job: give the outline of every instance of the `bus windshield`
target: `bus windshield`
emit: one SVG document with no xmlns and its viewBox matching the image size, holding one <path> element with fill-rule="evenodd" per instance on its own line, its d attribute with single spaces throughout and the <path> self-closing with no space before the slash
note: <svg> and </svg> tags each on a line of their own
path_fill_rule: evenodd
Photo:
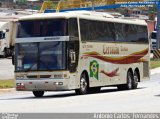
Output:
<svg viewBox="0 0 160 119">
<path fill-rule="evenodd" d="M 49 70 L 61 70 L 66 69 L 65 60 L 66 62 L 66 53 L 65 46 L 66 42 L 62 41 L 56 41 L 52 42 L 48 42 L 32 43 L 20 43 L 16 44 L 16 71 L 32 71 Z"/>
<path fill-rule="evenodd" d="M 17 38 L 23 38 L 34 37 L 38 37 L 55 36 L 66 36 L 67 34 L 67 28 L 68 20 L 66 19 L 45 19 L 43 20 L 29 20 L 19 21 L 18 25 L 18 29 Z"/>
</svg>

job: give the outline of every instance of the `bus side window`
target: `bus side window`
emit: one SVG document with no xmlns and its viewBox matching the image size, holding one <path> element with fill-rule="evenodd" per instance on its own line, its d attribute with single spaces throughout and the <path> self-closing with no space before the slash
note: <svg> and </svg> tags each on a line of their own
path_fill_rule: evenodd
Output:
<svg viewBox="0 0 160 119">
<path fill-rule="evenodd" d="M 115 40 L 118 41 L 125 41 L 125 36 L 124 29 L 124 25 L 120 23 L 116 23 L 114 24 L 115 28 Z"/>
<path fill-rule="evenodd" d="M 6 37 L 5 35 L 7 34 L 2 31 L 0 31 L 0 39 L 2 39 Z"/>
<path fill-rule="evenodd" d="M 4 38 L 3 37 L 3 34 L 1 30 L 0 32 L 0 39 Z"/>
<path fill-rule="evenodd" d="M 69 23 L 68 28 L 68 32 L 69 36 L 79 37 L 78 36 L 78 26 L 77 19 L 75 18 L 70 18 L 69 21 L 68 25 Z M 67 32 L 67 31 L 66 30 L 66 32 Z"/>
<path fill-rule="evenodd" d="M 3 33 L 3 38 L 6 38 L 6 33 Z"/>
</svg>

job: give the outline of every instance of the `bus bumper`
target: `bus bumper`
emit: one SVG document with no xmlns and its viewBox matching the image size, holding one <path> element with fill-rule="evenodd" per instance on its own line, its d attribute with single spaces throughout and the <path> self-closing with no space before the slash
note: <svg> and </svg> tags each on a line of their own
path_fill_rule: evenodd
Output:
<svg viewBox="0 0 160 119">
<path fill-rule="evenodd" d="M 49 80 L 44 79 L 46 80 L 40 79 L 39 80 L 35 79 L 36 80 L 32 79 L 34 80 L 16 80 L 16 90 L 19 91 L 57 91 L 70 90 L 69 87 L 69 79 L 51 79 L 53 80 L 49 79 Z"/>
</svg>

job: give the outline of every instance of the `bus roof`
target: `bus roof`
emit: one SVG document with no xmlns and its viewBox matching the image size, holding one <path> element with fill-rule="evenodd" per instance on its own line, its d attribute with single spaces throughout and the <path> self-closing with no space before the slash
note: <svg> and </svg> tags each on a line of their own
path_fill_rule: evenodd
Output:
<svg viewBox="0 0 160 119">
<path fill-rule="evenodd" d="M 34 20 L 45 19 L 64 18 L 68 19 L 66 18 L 71 18 L 76 17 L 86 19 L 94 20 L 103 21 L 114 22 L 119 23 L 132 24 L 143 25 L 147 26 L 147 23 L 143 20 L 133 19 L 117 18 L 113 18 L 115 17 L 107 13 L 102 12 L 86 11 L 66 11 L 68 12 L 64 12 L 50 13 L 43 13 L 31 15 L 25 16 L 18 19 L 21 20 Z"/>
</svg>

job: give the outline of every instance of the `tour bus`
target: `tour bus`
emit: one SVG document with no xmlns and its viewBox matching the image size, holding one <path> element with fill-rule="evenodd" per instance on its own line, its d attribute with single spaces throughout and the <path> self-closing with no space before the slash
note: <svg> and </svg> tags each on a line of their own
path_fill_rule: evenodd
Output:
<svg viewBox="0 0 160 119">
<path fill-rule="evenodd" d="M 118 89 L 123 90 L 136 89 L 139 82 L 149 79 L 149 55 L 150 51 L 147 24 L 142 20 L 131 20 L 116 18 L 105 13 L 85 11 L 69 11 L 67 12 L 53 13 L 35 14 L 30 16 L 26 16 L 19 19 L 18 24 L 17 35 L 15 47 L 15 55 L 13 61 L 15 65 L 16 91 L 32 91 L 35 97 L 42 97 L 46 91 L 58 91 L 75 90 L 76 94 L 86 94 L 100 91 L 101 87 L 110 86 L 116 86 Z"/>
</svg>

